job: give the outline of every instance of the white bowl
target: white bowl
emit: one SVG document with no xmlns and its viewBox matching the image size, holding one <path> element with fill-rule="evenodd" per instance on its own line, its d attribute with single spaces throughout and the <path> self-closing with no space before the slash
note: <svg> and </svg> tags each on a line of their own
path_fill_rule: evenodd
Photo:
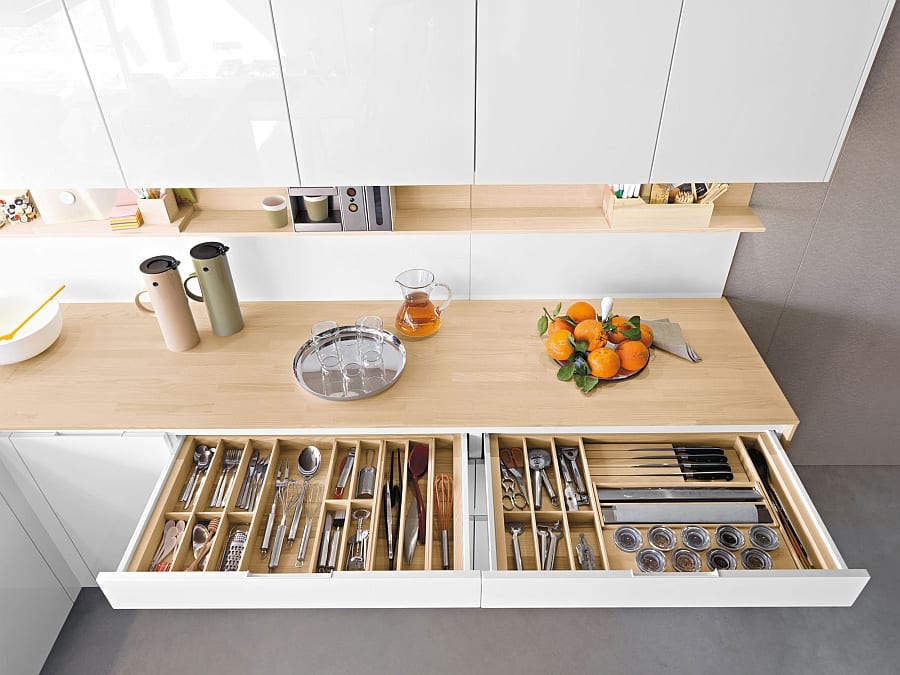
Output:
<svg viewBox="0 0 900 675">
<path fill-rule="evenodd" d="M 18 332 L 12 340 L 0 340 L 0 365 L 7 365 L 27 360 L 41 353 L 50 347 L 59 337 L 62 326 L 62 316 L 59 303 L 55 298 L 49 303 Z M 10 332 L 42 302 L 46 296 L 13 296 L 9 297 L 0 297 L 0 335 Z"/>
</svg>

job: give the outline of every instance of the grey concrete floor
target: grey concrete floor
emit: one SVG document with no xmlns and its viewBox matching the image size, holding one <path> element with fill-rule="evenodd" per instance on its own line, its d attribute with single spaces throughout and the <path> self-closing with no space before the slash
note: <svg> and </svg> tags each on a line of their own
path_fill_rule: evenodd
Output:
<svg viewBox="0 0 900 675">
<path fill-rule="evenodd" d="M 98 589 L 83 590 L 46 663 L 43 673 L 80 675 L 186 673 L 264 673 L 421 672 L 528 673 L 754 673 L 878 674 L 900 672 L 900 588 L 897 565 L 900 554 L 900 467 L 798 467 L 802 479 L 850 567 L 866 567 L 873 577 L 853 608 L 776 609 L 518 610 L 361 610 L 112 611 Z"/>
</svg>

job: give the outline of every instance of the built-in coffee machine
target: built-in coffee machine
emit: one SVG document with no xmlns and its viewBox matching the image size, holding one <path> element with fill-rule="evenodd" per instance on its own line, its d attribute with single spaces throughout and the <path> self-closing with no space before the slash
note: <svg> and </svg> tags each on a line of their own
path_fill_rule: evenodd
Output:
<svg viewBox="0 0 900 675">
<path fill-rule="evenodd" d="M 334 187 L 297 187 L 288 189 L 295 232 L 348 231 L 392 231 L 392 217 L 390 191 L 390 186 L 336 186 Z"/>
</svg>

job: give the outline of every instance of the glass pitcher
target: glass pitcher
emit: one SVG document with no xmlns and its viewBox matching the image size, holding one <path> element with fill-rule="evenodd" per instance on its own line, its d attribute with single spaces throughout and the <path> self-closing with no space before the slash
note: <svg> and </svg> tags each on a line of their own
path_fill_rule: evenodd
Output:
<svg viewBox="0 0 900 675">
<path fill-rule="evenodd" d="M 425 337 L 433 334 L 439 329 L 441 313 L 451 304 L 452 294 L 450 287 L 443 283 L 436 283 L 433 273 L 424 269 L 411 269 L 403 272 L 397 276 L 395 280 L 402 289 L 404 300 L 397 314 L 395 322 L 396 328 L 404 335 L 411 337 Z M 431 294 L 437 286 L 443 288 L 447 294 L 446 300 L 438 308 L 432 303 Z"/>
</svg>

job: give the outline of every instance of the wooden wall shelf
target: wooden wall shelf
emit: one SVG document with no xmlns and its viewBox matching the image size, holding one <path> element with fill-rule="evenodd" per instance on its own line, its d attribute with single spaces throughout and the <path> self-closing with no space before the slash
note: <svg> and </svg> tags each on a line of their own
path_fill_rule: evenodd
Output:
<svg viewBox="0 0 900 675">
<path fill-rule="evenodd" d="M 737 184 L 718 201 L 708 227 L 656 226 L 611 228 L 600 206 L 598 186 L 574 185 L 506 186 L 407 186 L 394 188 L 394 234 L 566 234 L 680 232 L 701 234 L 708 232 L 765 232 L 765 227 L 748 204 L 754 184 Z M 241 190 L 197 189 L 198 207 L 182 207 L 175 222 L 168 225 L 144 225 L 133 230 L 112 231 L 105 220 L 49 225 L 39 219 L 29 224 L 11 223 L 0 229 L 0 238 L 53 236 L 90 237 L 115 237 L 197 235 L 260 236 L 280 235 L 301 236 L 358 236 L 362 235 L 383 236 L 390 233 L 349 232 L 295 233 L 290 225 L 280 229 L 269 228 L 263 211 L 251 208 L 266 194 L 286 194 L 285 188 Z"/>
</svg>

